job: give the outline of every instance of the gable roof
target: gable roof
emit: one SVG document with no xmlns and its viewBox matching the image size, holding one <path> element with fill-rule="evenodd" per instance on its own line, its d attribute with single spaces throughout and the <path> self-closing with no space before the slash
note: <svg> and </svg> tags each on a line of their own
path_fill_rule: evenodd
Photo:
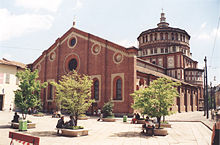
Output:
<svg viewBox="0 0 220 145">
<path fill-rule="evenodd" d="M 47 50 L 43 51 L 42 55 L 37 58 L 32 64 L 36 63 L 41 60 L 42 57 L 43 59 L 44 54 L 48 53 L 53 49 L 60 43 L 62 44 L 71 33 L 74 32 L 89 39 L 92 39 L 100 42 L 104 44 L 108 44 L 106 45 L 116 48 L 121 51 L 129 53 L 129 52 L 133 52 L 130 50 L 134 50 L 137 51 L 137 49 L 135 49 L 132 47 L 133 49 L 126 48 L 117 44 L 102 38 L 95 35 L 91 34 L 87 32 L 85 32 L 74 27 L 71 27 L 69 30 L 60 37 L 57 38 L 57 39 Z"/>
<path fill-rule="evenodd" d="M 22 63 L 14 61 L 6 60 L 8 59 L 2 58 L 4 59 L 0 60 L 0 64 L 6 65 L 15 66 L 20 68 L 24 68 L 22 69 L 26 68 L 26 65 Z"/>
</svg>

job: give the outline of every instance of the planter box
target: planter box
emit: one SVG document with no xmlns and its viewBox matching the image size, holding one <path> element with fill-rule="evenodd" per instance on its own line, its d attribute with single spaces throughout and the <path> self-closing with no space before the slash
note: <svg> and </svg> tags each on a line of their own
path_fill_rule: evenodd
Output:
<svg viewBox="0 0 220 145">
<path fill-rule="evenodd" d="M 39 117 L 43 117 L 45 115 L 43 114 L 33 114 L 33 116 Z"/>
<path fill-rule="evenodd" d="M 145 120 L 137 120 L 137 124 L 145 124 Z"/>
<path fill-rule="evenodd" d="M 29 129 L 36 128 L 36 124 L 34 123 L 27 123 L 27 129 Z M 11 124 L 12 128 L 17 129 L 19 128 L 19 123 L 12 122 Z"/>
<path fill-rule="evenodd" d="M 168 135 L 168 133 L 166 129 L 154 129 L 154 134 L 158 136 L 164 136 Z"/>
<path fill-rule="evenodd" d="M 115 122 L 115 118 L 103 118 L 101 119 L 105 122 Z"/>
<path fill-rule="evenodd" d="M 171 124 L 168 124 L 162 123 L 161 122 L 160 127 L 165 128 L 171 128 Z M 155 126 L 157 129 L 159 124 L 157 123 L 156 123 Z"/>
<path fill-rule="evenodd" d="M 86 120 L 90 118 L 87 116 L 82 116 L 77 118 L 80 120 Z"/>
<path fill-rule="evenodd" d="M 83 136 L 88 135 L 88 130 L 84 129 L 79 129 L 75 130 L 69 129 L 61 129 L 61 134 L 64 136 L 68 136 L 72 137 Z"/>
</svg>

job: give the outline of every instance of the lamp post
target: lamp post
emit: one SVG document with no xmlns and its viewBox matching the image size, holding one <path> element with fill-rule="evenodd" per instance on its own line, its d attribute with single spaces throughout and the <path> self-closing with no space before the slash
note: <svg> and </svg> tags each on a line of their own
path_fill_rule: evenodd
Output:
<svg viewBox="0 0 220 145">
<path fill-rule="evenodd" d="M 206 106 L 206 110 L 207 120 L 209 117 L 209 111 L 208 98 L 208 84 L 207 86 L 208 82 L 207 71 L 207 62 L 206 55 L 204 60 L 205 62 L 205 89 L 204 87 L 205 91 L 205 100 L 206 104 L 205 102 Z"/>
</svg>

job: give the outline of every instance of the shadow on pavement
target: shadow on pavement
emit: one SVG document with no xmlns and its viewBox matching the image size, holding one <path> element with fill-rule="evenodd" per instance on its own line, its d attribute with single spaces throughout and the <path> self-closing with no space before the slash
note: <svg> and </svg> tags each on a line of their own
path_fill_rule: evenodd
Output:
<svg viewBox="0 0 220 145">
<path fill-rule="evenodd" d="M 152 136 L 147 136 L 143 133 L 141 132 L 122 132 L 118 133 L 115 133 L 109 137 L 130 137 L 128 138 L 133 137 L 137 137 L 146 138 L 146 139 L 151 137 Z"/>
<path fill-rule="evenodd" d="M 0 125 L 0 129 L 9 128 L 10 128 L 10 125 Z"/>
<path fill-rule="evenodd" d="M 39 131 L 37 132 L 30 132 L 27 134 L 35 135 L 33 136 L 46 137 L 58 137 L 57 133 L 53 131 Z"/>
</svg>

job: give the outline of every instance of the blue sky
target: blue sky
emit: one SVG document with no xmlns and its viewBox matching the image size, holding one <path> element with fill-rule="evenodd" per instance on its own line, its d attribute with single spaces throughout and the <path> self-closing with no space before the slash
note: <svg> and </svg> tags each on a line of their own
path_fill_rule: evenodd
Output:
<svg viewBox="0 0 220 145">
<path fill-rule="evenodd" d="M 172 27 L 177 27 L 186 30 L 191 36 L 190 44 L 193 57 L 193 59 L 198 61 L 200 69 L 204 64 L 204 56 L 208 57 L 209 80 L 213 81 L 214 76 L 216 76 L 216 81 L 220 84 L 220 31 L 217 27 L 218 21 L 220 14 L 220 0 L 0 0 L 0 59 L 4 57 L 4 58 L 25 63 L 31 63 L 40 56 L 44 49 L 48 49 L 55 41 L 59 37 L 60 37 L 70 28 L 75 16 L 76 28 L 80 29 L 121 45 L 126 46 L 137 45 L 137 38 L 142 31 L 156 27 L 160 17 L 161 10 L 163 7 L 168 24 Z M 216 35 L 216 42 L 214 48 L 214 41 Z"/>
</svg>

